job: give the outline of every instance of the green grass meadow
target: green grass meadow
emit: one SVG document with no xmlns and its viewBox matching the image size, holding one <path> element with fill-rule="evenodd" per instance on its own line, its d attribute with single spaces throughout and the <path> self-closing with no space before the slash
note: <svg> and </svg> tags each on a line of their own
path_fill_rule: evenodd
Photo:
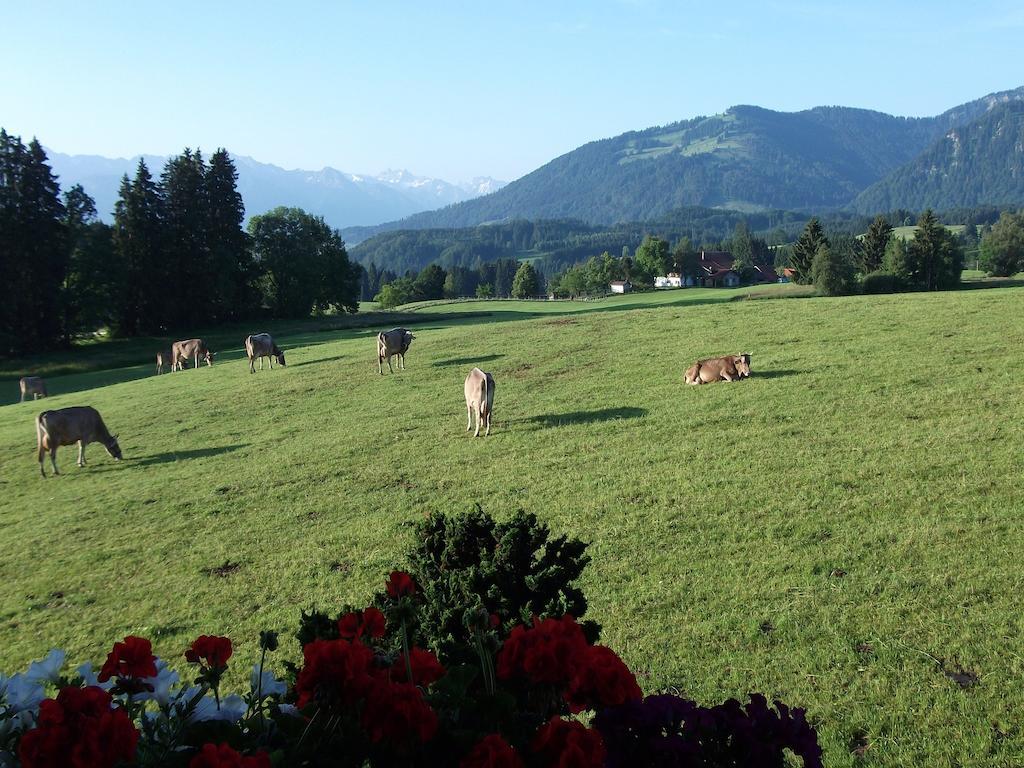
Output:
<svg viewBox="0 0 1024 768">
<path fill-rule="evenodd" d="M 258 655 L 258 631 L 272 627 L 288 635 L 279 655 L 298 657 L 293 634 L 300 608 L 365 602 L 411 544 L 411 525 L 433 510 L 462 511 L 476 503 L 500 518 L 523 508 L 561 531 L 592 542 L 584 584 L 593 618 L 648 692 L 669 687 L 709 705 L 756 690 L 810 711 L 830 766 L 1008 766 L 1024 764 L 1024 490 L 1024 383 L 1019 368 L 1024 341 L 1024 287 L 933 294 L 742 301 L 743 291 L 694 290 L 627 296 L 596 302 L 457 302 L 420 306 L 405 371 L 377 375 L 374 328 L 268 327 L 285 349 L 289 366 L 250 374 L 238 342 L 223 348 L 213 368 L 146 376 L 155 348 L 137 363 L 139 376 L 81 366 L 51 381 L 55 395 L 44 402 L 0 405 L 0 671 L 10 674 L 55 646 L 67 648 L 70 662 L 102 661 L 112 642 L 131 632 L 152 638 L 158 654 L 175 659 L 199 633 L 229 634 L 236 643 L 234 683 Z M 89 467 L 76 468 L 74 446 L 59 450 L 62 477 L 39 478 L 33 418 L 42 409 L 85 404 L 96 406 L 119 439 L 126 460 L 115 464 L 98 444 L 88 448 Z M 465 432 L 464 377 L 475 364 L 494 375 L 497 384 L 492 436 L 474 439 Z M 696 357 L 751 351 L 754 376 L 740 383 L 687 387 L 681 374 Z M 17 394 L 9 378 L 1 402 Z"/>
</svg>

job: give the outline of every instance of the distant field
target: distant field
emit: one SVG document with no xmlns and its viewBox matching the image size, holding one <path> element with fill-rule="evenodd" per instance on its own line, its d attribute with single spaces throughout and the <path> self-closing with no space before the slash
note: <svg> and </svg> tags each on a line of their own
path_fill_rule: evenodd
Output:
<svg viewBox="0 0 1024 768">
<path fill-rule="evenodd" d="M 905 240 L 913 240 L 916 234 L 918 228 L 915 224 L 914 226 L 902 226 L 894 227 L 893 234 Z M 956 235 L 960 235 L 964 230 L 966 225 L 960 224 L 954 225 L 944 225 L 946 229 Z"/>
<path fill-rule="evenodd" d="M 158 653 L 176 660 L 198 632 L 229 634 L 237 643 L 232 685 L 255 657 L 258 630 L 278 628 L 286 641 L 273 664 L 298 655 L 293 635 L 299 608 L 365 601 L 409 544 L 410 526 L 433 509 L 462 510 L 477 502 L 498 517 L 526 508 L 555 528 L 592 542 L 584 585 L 605 641 L 620 651 L 648 692 L 671 686 L 707 704 L 756 690 L 808 709 L 820 730 L 828 766 L 1008 766 L 1024 764 L 1024 625 L 1020 555 L 1024 548 L 1024 382 L 1013 364 L 1024 343 L 1024 287 L 946 293 L 774 301 L 730 301 L 743 291 L 677 291 L 590 302 L 465 302 L 421 307 L 406 372 L 377 375 L 372 327 L 320 331 L 267 324 L 285 346 L 289 366 L 251 375 L 236 351 L 211 368 L 125 381 L 119 368 L 52 379 L 59 394 L 43 403 L 0 405 L 0 670 L 10 674 L 55 645 L 68 648 L 71 661 L 102 660 L 112 641 L 132 632 L 153 638 Z M 61 449 L 62 478 L 38 478 L 33 419 L 39 410 L 76 404 L 96 405 L 119 436 L 126 460 L 116 465 L 94 444 L 86 469 L 74 467 L 74 448 Z M 493 373 L 498 383 L 493 435 L 476 440 L 466 435 L 461 381 L 475 364 Z M 752 351 L 755 376 L 743 383 L 685 387 L 681 373 L 697 356 Z"/>
</svg>

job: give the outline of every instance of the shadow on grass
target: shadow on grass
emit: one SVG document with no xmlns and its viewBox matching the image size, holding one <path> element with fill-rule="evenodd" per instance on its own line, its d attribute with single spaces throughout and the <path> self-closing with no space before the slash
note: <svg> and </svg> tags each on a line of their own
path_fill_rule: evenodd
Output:
<svg viewBox="0 0 1024 768">
<path fill-rule="evenodd" d="M 798 375 L 804 373 L 804 371 L 792 369 L 779 369 L 763 371 L 755 370 L 752 371 L 750 378 L 769 379 L 781 378 Z"/>
<path fill-rule="evenodd" d="M 487 362 L 499 359 L 506 356 L 503 354 L 493 354 L 481 356 L 473 357 L 456 358 L 438 361 L 432 363 L 432 367 L 443 367 L 461 365 L 476 365 L 483 362 Z"/>
<path fill-rule="evenodd" d="M 297 363 L 290 363 L 285 367 L 290 368 L 295 368 L 313 364 L 325 363 L 345 359 L 349 355 L 336 355 L 334 356 L 302 361 Z"/>
<path fill-rule="evenodd" d="M 131 466 L 144 466 L 167 463 L 178 461 L 202 458 L 224 454 L 243 448 L 249 447 L 249 444 L 238 444 L 234 445 L 169 452 L 135 458 L 125 457 L 125 463 Z"/>
<path fill-rule="evenodd" d="M 1003 288 L 1020 287 L 1024 286 L 1024 280 L 1013 278 L 982 278 L 982 279 L 962 281 L 957 288 L 960 290 L 973 290 L 997 288 Z"/>
<path fill-rule="evenodd" d="M 644 416 L 648 413 L 647 409 L 635 407 L 618 407 L 584 411 L 580 411 L 557 414 L 547 414 L 509 421 L 512 423 L 518 422 L 536 424 L 540 427 L 555 427 L 576 424 L 586 424 L 610 421 L 618 419 L 639 418 Z"/>
</svg>

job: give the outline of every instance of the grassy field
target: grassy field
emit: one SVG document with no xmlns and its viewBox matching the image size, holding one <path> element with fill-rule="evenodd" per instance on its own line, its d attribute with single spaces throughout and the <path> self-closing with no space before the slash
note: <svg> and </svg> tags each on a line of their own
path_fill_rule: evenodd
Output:
<svg viewBox="0 0 1024 768">
<path fill-rule="evenodd" d="M 1024 761 L 1024 625 L 1020 555 L 1024 547 L 1024 382 L 1015 368 L 1024 340 L 1024 287 L 946 293 L 775 301 L 727 301 L 739 293 L 686 291 L 577 303 L 464 302 L 423 307 L 405 372 L 377 376 L 372 327 L 280 335 L 290 365 L 251 376 L 239 353 L 226 352 L 215 367 L 125 381 L 116 370 L 70 374 L 46 403 L 0 406 L 0 670 L 13 673 L 54 645 L 68 648 L 71 661 L 102 660 L 112 641 L 132 632 L 153 638 L 158 653 L 176 659 L 198 632 L 228 634 L 238 642 L 236 682 L 262 628 L 288 633 L 281 654 L 298 655 L 292 636 L 299 608 L 363 602 L 401 560 L 414 522 L 433 509 L 462 510 L 477 502 L 498 517 L 526 508 L 561 531 L 592 541 L 584 584 L 594 617 L 649 691 L 671 686 L 707 704 L 756 690 L 808 709 L 819 728 L 828 766 L 1019 765 Z M 38 478 L 33 418 L 39 410 L 77 404 L 96 405 L 119 437 L 126 460 L 116 465 L 94 444 L 86 469 L 74 467 L 74 448 L 61 449 L 62 478 Z M 474 364 L 493 373 L 498 383 L 493 433 L 488 439 L 467 437 L 461 381 Z M 681 373 L 696 356 L 752 351 L 755 376 L 742 383 L 686 388 Z"/>
</svg>

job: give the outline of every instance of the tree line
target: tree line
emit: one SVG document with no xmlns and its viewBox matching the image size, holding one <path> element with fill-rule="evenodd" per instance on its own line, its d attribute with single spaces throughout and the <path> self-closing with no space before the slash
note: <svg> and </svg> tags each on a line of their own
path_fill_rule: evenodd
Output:
<svg viewBox="0 0 1024 768">
<path fill-rule="evenodd" d="M 320 218 L 297 209 L 279 208 L 251 219 L 247 230 L 243 229 L 244 205 L 237 188 L 237 171 L 227 150 L 218 149 L 207 162 L 199 151 L 187 150 L 167 163 L 158 179 L 141 159 L 133 178 L 123 176 L 111 226 L 98 220 L 95 203 L 79 184 L 62 192 L 41 145 L 34 139 L 27 144 L 0 128 L 0 276 L 7 291 L 0 308 L 0 356 L 20 356 L 71 344 L 74 338 L 106 329 L 114 336 L 163 335 L 253 317 L 303 317 L 314 311 L 354 312 L 358 309 L 361 269 L 350 262 L 340 235 Z"/>
<path fill-rule="evenodd" d="M 493 262 L 485 263 L 474 269 L 454 265 L 447 270 L 437 264 L 430 264 L 418 273 L 411 271 L 400 277 L 386 269 L 380 273 L 372 262 L 363 274 L 363 295 L 372 298 L 384 308 L 390 308 L 411 302 L 447 298 L 473 297 L 482 298 L 534 298 L 543 294 L 544 278 L 530 262 L 513 259 L 499 259 Z"/>
</svg>

